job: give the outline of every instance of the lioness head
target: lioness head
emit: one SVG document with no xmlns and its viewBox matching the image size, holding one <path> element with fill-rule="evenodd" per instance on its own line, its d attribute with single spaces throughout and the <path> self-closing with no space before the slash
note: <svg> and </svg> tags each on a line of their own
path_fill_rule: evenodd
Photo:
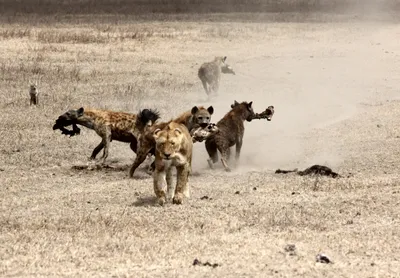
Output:
<svg viewBox="0 0 400 278">
<path fill-rule="evenodd" d="M 156 142 L 156 149 L 161 157 L 162 159 L 169 160 L 175 158 L 179 154 L 181 147 L 183 141 L 185 137 L 184 130 L 186 128 L 184 125 L 173 122 L 171 122 L 163 129 L 158 128 L 154 131 L 153 136 Z"/>
<path fill-rule="evenodd" d="M 202 106 L 198 107 L 199 106 L 194 106 L 191 111 L 191 113 L 193 116 L 194 124 L 197 124 L 201 126 L 199 127 L 205 128 L 210 123 L 211 117 L 214 111 L 214 108 L 211 106 L 207 108 L 207 109 Z"/>
</svg>

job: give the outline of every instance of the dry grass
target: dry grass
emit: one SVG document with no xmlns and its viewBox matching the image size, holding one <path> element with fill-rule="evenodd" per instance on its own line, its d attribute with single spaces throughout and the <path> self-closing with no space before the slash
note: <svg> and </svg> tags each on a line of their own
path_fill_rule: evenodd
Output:
<svg viewBox="0 0 400 278">
<path fill-rule="evenodd" d="M 99 1 L 97 16 L 49 15 L 56 9 L 65 10 L 49 1 L 36 1 L 38 6 L 15 6 L 17 14 L 34 8 L 48 15 L 39 17 L 38 13 L 27 16 L 10 15 L 0 29 L 0 72 L 0 113 L 2 121 L 0 130 L 0 277 L 30 277 L 34 276 L 159 277 L 396 277 L 400 270 L 400 264 L 396 257 L 399 246 L 399 189 L 398 139 L 400 135 L 398 102 L 391 99 L 396 96 L 399 71 L 398 35 L 400 31 L 387 14 L 373 14 L 368 21 L 341 15 L 311 14 L 302 22 L 292 22 L 305 16 L 292 14 L 282 22 L 275 22 L 277 14 L 199 14 L 111 15 L 100 14 L 109 2 Z M 68 109 L 86 106 L 133 112 L 145 107 L 160 109 L 163 119 L 168 119 L 196 105 L 214 105 L 216 120 L 223 116 L 234 100 L 253 100 L 257 111 L 275 104 L 276 113 L 272 122 L 258 121 L 247 124 L 241 166 L 231 173 L 224 173 L 220 164 L 213 172 L 207 168 L 204 146 L 196 143 L 192 178 L 192 198 L 183 205 L 154 206 L 151 178 L 140 167 L 132 180 L 128 178 L 128 169 L 134 158 L 127 144 L 112 142 L 109 159 L 111 167 L 98 170 L 75 170 L 72 166 L 85 164 L 89 155 L 100 139 L 94 132 L 84 128 L 79 136 L 69 138 L 51 130 L 55 119 Z M 215 55 L 226 55 L 237 76 L 223 76 L 220 96 L 207 103 L 196 70 L 201 63 L 212 59 Z M 313 163 L 325 164 L 344 174 L 351 172 L 353 177 L 338 180 L 273 174 L 276 168 L 305 168 Z M 39 107 L 29 107 L 28 86 L 29 80 L 39 80 L 40 102 Z M 335 263 L 330 265 L 315 263 L 315 255 L 324 251 Z M 70 6 L 69 12 L 90 10 L 93 1 L 81 1 L 81 6 Z M 218 263 L 219 267 L 191 266 L 195 257 L 203 262 Z M 283 249 L 288 244 L 295 244 L 297 252 L 292 256 Z M 6 15 L 10 10 L 9 1 L 0 1 Z M 128 2 L 119 0 L 115 7 L 122 10 Z"/>
</svg>

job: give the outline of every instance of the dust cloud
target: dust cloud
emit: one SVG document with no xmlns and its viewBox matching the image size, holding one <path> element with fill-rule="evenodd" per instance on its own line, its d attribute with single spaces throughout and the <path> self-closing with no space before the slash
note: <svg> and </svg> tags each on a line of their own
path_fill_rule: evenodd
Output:
<svg viewBox="0 0 400 278">
<path fill-rule="evenodd" d="M 317 137 L 315 131 L 328 131 L 337 124 L 354 116 L 363 108 L 360 104 L 369 102 L 384 101 L 393 97 L 389 95 L 378 85 L 388 74 L 387 64 L 391 59 L 384 55 L 397 48 L 393 38 L 387 37 L 382 30 L 382 23 L 360 22 L 334 25 L 310 26 L 314 31 L 302 30 L 304 37 L 298 35 L 279 44 L 265 44 L 264 50 L 248 59 L 231 55 L 229 59 L 236 72 L 236 76 L 226 75 L 222 76 L 220 94 L 209 102 L 198 103 L 201 105 L 214 105 L 215 111 L 212 121 L 216 122 L 228 112 L 233 101 L 253 101 L 255 112 L 261 112 L 270 105 L 275 105 L 275 114 L 271 122 L 264 120 L 255 120 L 250 123 L 245 122 L 245 133 L 240 162 L 240 167 L 235 171 L 274 170 L 278 168 L 303 168 L 315 164 L 322 164 L 332 167 L 339 166 L 350 154 L 345 154 L 340 148 L 342 142 L 330 132 L 319 132 Z M 195 144 L 194 150 L 196 158 L 193 163 L 194 170 L 207 168 L 207 155 L 204 144 Z M 200 84 L 195 94 L 206 97 Z M 233 159 L 235 151 L 233 146 L 231 153 Z"/>
</svg>

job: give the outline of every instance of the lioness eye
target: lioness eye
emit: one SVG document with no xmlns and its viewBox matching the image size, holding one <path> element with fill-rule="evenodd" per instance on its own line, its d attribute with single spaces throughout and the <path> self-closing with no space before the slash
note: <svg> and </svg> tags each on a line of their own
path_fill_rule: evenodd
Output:
<svg viewBox="0 0 400 278">
<path fill-rule="evenodd" d="M 208 117 L 205 119 L 209 120 L 211 118 Z"/>
<path fill-rule="evenodd" d="M 198 117 L 199 120 L 203 119 L 201 118 L 203 117 Z"/>
</svg>

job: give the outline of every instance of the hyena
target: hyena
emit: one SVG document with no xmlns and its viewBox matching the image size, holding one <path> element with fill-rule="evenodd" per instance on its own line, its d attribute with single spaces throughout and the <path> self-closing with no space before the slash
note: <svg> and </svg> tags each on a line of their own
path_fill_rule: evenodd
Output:
<svg viewBox="0 0 400 278">
<path fill-rule="evenodd" d="M 212 93 L 213 94 L 218 94 L 219 86 L 221 77 L 221 73 L 227 74 L 231 74 L 235 75 L 234 69 L 225 63 L 227 57 L 225 56 L 223 57 L 215 57 L 213 61 L 204 63 L 201 66 L 198 71 L 198 76 L 201 81 L 206 94 L 210 97 Z"/>
<path fill-rule="evenodd" d="M 231 171 L 231 170 L 227 163 L 230 156 L 230 147 L 236 145 L 236 162 L 238 162 L 243 141 L 244 131 L 244 120 L 249 122 L 253 120 L 255 116 L 252 106 L 252 101 L 239 103 L 235 101 L 234 105 L 230 106 L 233 108 L 218 122 L 217 121 L 218 132 L 207 138 L 205 142 L 206 149 L 209 156 L 208 163 L 211 169 L 214 163 L 218 162 L 218 150 L 221 154 L 221 161 L 226 171 Z"/>
<path fill-rule="evenodd" d="M 136 154 L 138 139 L 146 126 L 149 126 L 155 123 L 160 117 L 158 111 L 149 109 L 143 109 L 137 114 L 104 110 L 90 109 L 82 107 L 76 110 L 70 110 L 60 116 L 53 127 L 53 130 L 60 129 L 63 134 L 68 134 L 72 136 L 79 133 L 79 129 L 75 125 L 81 125 L 94 130 L 102 139 L 98 146 L 95 147 L 90 158 L 91 160 L 95 159 L 98 153 L 103 149 L 102 163 L 104 163 L 108 155 L 110 142 L 113 140 L 130 143 L 130 147 Z M 63 127 L 73 125 L 74 131 L 68 131 Z"/>
<path fill-rule="evenodd" d="M 39 93 L 37 87 L 37 85 L 35 84 L 31 84 L 30 87 L 29 91 L 30 99 L 30 105 L 37 105 L 39 100 L 38 97 Z"/>
</svg>

